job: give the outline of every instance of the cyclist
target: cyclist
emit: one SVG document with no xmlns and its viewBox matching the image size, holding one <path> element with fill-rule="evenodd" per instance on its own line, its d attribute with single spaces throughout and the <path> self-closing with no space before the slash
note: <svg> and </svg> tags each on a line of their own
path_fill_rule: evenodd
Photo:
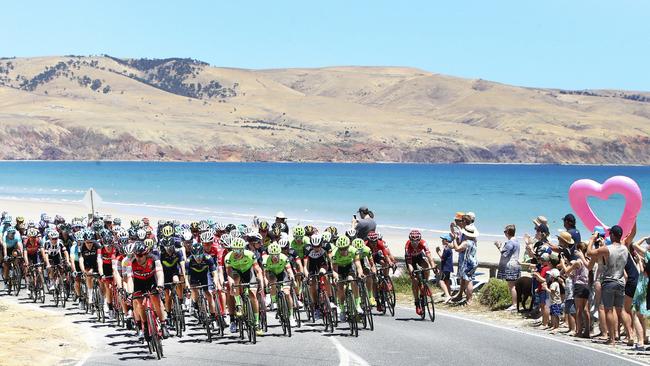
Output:
<svg viewBox="0 0 650 366">
<path fill-rule="evenodd" d="M 290 247 L 289 240 L 286 238 L 281 238 L 278 242 L 282 250 L 282 254 L 286 255 L 291 266 L 295 277 L 294 290 L 296 294 L 300 294 L 301 288 L 302 279 L 304 276 L 302 261 L 295 250 Z M 298 299 L 298 307 L 302 307 L 304 305 Z"/>
<path fill-rule="evenodd" d="M 262 238 L 263 246 L 266 247 L 272 243 L 271 239 L 269 235 L 269 223 L 266 221 L 261 221 L 258 227 L 258 231 Z"/>
<path fill-rule="evenodd" d="M 97 241 L 95 232 L 89 228 L 84 230 L 83 238 L 84 242 L 80 249 L 79 264 L 80 271 L 87 277 L 85 277 L 87 292 L 87 303 L 91 305 L 91 298 L 92 292 L 89 290 L 93 288 L 93 274 L 98 274 L 101 261 L 98 252 L 100 251 L 101 247 Z"/>
<path fill-rule="evenodd" d="M 270 287 L 271 298 L 272 298 L 271 306 L 273 311 L 273 305 L 277 303 L 277 288 L 273 285 L 277 282 L 282 282 L 286 280 L 293 282 L 295 279 L 289 259 L 285 254 L 282 254 L 282 247 L 277 243 L 271 243 L 268 248 L 268 254 L 263 256 L 263 265 L 266 281 Z M 286 296 L 290 318 L 290 323 L 292 327 L 296 325 L 293 316 L 293 300 L 290 294 L 289 285 L 286 284 L 281 287 Z"/>
<path fill-rule="evenodd" d="M 382 271 L 383 271 L 384 276 L 389 277 L 389 267 L 393 267 L 395 271 L 396 265 L 396 261 L 378 232 L 374 231 L 369 231 L 365 244 L 369 247 L 372 253 L 372 258 L 376 266 L 385 267 Z M 376 276 L 372 276 L 372 290 L 373 296 L 376 292 L 377 280 Z M 379 304 L 377 310 L 381 312 L 383 310 Z"/>
<path fill-rule="evenodd" d="M 194 309 L 198 311 L 198 286 L 208 286 L 201 289 L 203 291 L 208 303 L 210 313 L 213 321 L 216 319 L 216 309 L 214 299 L 212 292 L 217 281 L 217 267 L 213 258 L 204 251 L 204 246 L 198 243 L 194 243 L 188 260 L 185 264 L 185 273 L 186 271 L 185 283 L 186 287 L 190 289 Z"/>
<path fill-rule="evenodd" d="M 255 258 L 255 253 L 245 249 L 247 243 L 241 238 L 235 238 L 231 244 L 231 250 L 226 256 L 224 260 L 229 285 L 232 283 L 231 290 L 234 297 L 236 306 L 241 307 L 241 289 L 233 285 L 251 283 L 252 271 L 254 271 L 260 290 L 264 288 L 264 279 L 262 271 Z M 263 331 L 259 326 L 259 305 L 256 294 L 256 289 L 251 287 L 249 293 L 250 301 L 255 315 L 257 335 L 262 335 Z M 236 326 L 236 322 L 232 322 L 230 329 L 233 333 L 237 331 Z M 231 317 L 235 309 L 230 308 L 229 310 Z M 235 324 L 234 328 L 232 324 Z"/>
<path fill-rule="evenodd" d="M 117 253 L 114 243 L 114 237 L 110 230 L 106 229 L 102 229 L 100 236 L 100 242 L 102 246 L 97 252 L 98 268 L 98 272 L 101 277 L 101 282 L 100 286 L 102 291 L 104 294 L 104 300 L 108 308 L 109 319 L 113 319 L 113 313 L 114 311 L 112 299 L 113 293 L 114 276 L 113 269 L 113 259 L 116 257 Z"/>
<path fill-rule="evenodd" d="M 75 294 L 77 299 L 79 299 L 81 294 L 80 291 L 81 282 L 80 269 L 79 261 L 80 255 L 80 249 L 84 242 L 84 232 L 80 230 L 74 233 L 74 241 L 69 251 L 70 263 L 74 275 L 74 288 Z M 79 306 L 80 310 L 83 310 L 83 303 L 79 300 Z"/>
<path fill-rule="evenodd" d="M 371 250 L 365 243 L 362 238 L 355 238 L 351 244 L 357 251 L 361 265 L 363 269 L 363 273 L 365 277 L 365 284 L 368 295 L 369 304 L 373 307 L 377 305 L 372 288 L 374 275 L 376 275 L 376 267 L 373 258 Z"/>
<path fill-rule="evenodd" d="M 428 247 L 419 230 L 415 229 L 409 233 L 409 238 L 405 245 L 405 261 L 410 277 L 411 277 L 412 289 L 417 314 L 421 315 L 423 311 L 422 306 L 419 302 L 419 290 L 417 282 L 417 277 L 412 272 L 420 267 L 424 269 L 435 268 L 435 263 L 433 260 L 432 255 Z M 424 276 L 428 281 L 431 271 L 424 271 Z"/>
<path fill-rule="evenodd" d="M 350 239 L 346 236 L 337 238 L 336 247 L 331 257 L 333 278 L 336 283 L 337 291 L 337 299 L 340 309 L 339 320 L 343 322 L 346 321 L 345 300 L 344 284 L 339 282 L 339 278 L 350 280 L 354 279 L 356 273 L 357 277 L 363 278 L 363 271 L 357 250 L 351 246 Z M 352 282 L 352 289 L 354 296 L 356 309 L 357 313 L 362 314 L 363 312 L 360 305 L 359 291 L 356 282 Z"/>
<path fill-rule="evenodd" d="M 160 322 L 160 326 L 163 333 L 163 338 L 167 338 L 169 334 L 166 323 L 166 314 L 161 305 L 160 295 L 164 286 L 164 276 L 162 272 L 162 266 L 158 257 L 150 251 L 149 243 L 141 242 L 136 242 L 134 249 L 135 258 L 130 260 L 130 265 L 126 269 L 128 288 L 128 292 L 132 294 L 134 313 L 137 313 L 137 327 L 143 329 L 147 329 L 145 323 L 147 318 L 145 312 L 142 302 L 143 300 L 141 296 L 145 293 L 157 290 L 157 293 L 152 293 L 150 298 L 152 306 Z M 145 331 L 145 337 L 149 336 Z"/>
<path fill-rule="evenodd" d="M 3 263 L 3 277 L 5 280 L 5 284 L 8 284 L 9 273 L 10 269 L 10 261 L 11 257 L 16 257 L 22 254 L 22 241 L 20 233 L 16 229 L 15 227 L 9 227 L 3 235 L 1 245 L 2 243 L 2 252 L 4 260 Z"/>
<path fill-rule="evenodd" d="M 181 277 L 184 273 L 185 269 L 185 262 L 181 250 L 175 247 L 174 240 L 170 237 L 163 237 L 160 242 L 162 247 L 160 253 L 160 259 L 162 266 L 164 278 L 165 296 L 165 308 L 168 313 L 171 313 L 172 301 L 172 297 L 169 295 L 173 284 L 177 284 L 175 288 L 178 299 L 182 302 L 183 296 L 183 286 L 184 282 L 181 282 Z"/>
<path fill-rule="evenodd" d="M 67 249 L 60 240 L 58 231 L 54 230 L 50 230 L 47 235 L 48 237 L 43 246 L 46 257 L 50 264 L 56 266 L 63 264 L 68 267 L 70 260 Z M 51 292 L 54 288 L 55 280 L 58 272 L 54 270 L 49 270 L 48 273 L 50 280 L 50 285 L 48 289 Z M 66 261 L 63 261 L 64 257 Z"/>
<path fill-rule="evenodd" d="M 46 255 L 42 243 L 41 245 L 40 237 L 38 229 L 34 228 L 30 228 L 27 233 L 27 237 L 23 245 L 23 254 L 26 268 L 32 265 L 36 265 L 45 262 L 47 268 L 51 267 Z M 38 267 L 38 274 L 42 279 L 42 268 Z M 38 280 L 35 277 L 33 280 L 34 281 Z M 25 272 L 28 274 L 30 272 Z"/>
<path fill-rule="evenodd" d="M 306 278 L 310 279 L 309 286 L 310 284 L 309 294 L 312 300 L 312 305 L 315 305 L 317 297 L 317 292 L 318 274 L 325 274 L 328 269 L 328 265 L 331 248 L 329 244 L 322 245 L 322 240 L 321 236 L 315 235 L 310 239 L 310 243 L 305 252 L 303 269 Z M 320 308 L 316 307 L 315 306 L 314 313 L 315 321 L 321 318 Z M 327 296 L 331 298 L 330 286 L 326 286 Z M 331 307 L 335 307 L 333 303 Z"/>
</svg>

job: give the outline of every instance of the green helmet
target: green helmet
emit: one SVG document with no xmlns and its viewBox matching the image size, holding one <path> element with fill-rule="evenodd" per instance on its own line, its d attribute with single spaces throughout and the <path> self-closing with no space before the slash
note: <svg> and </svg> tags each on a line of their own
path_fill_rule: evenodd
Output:
<svg viewBox="0 0 650 366">
<path fill-rule="evenodd" d="M 298 237 L 302 237 L 305 235 L 305 231 L 303 227 L 299 226 L 293 229 L 293 234 L 294 238 Z"/>
<path fill-rule="evenodd" d="M 359 250 L 363 249 L 365 247 L 365 243 L 362 239 L 358 238 L 357 238 L 352 241 L 351 245 L 355 248 Z"/>
<path fill-rule="evenodd" d="M 231 249 L 235 250 L 240 249 L 245 249 L 246 245 L 246 243 L 244 239 L 238 237 L 238 238 L 233 239 L 231 243 Z"/>
<path fill-rule="evenodd" d="M 322 234 L 322 238 L 323 242 L 328 243 L 331 241 L 332 235 L 330 232 L 326 231 Z"/>
<path fill-rule="evenodd" d="M 340 249 L 346 248 L 350 246 L 350 239 L 346 236 L 342 236 L 338 238 L 336 242 L 336 247 Z"/>
<path fill-rule="evenodd" d="M 269 255 L 278 255 L 280 254 L 282 249 L 281 248 L 279 244 L 275 242 L 274 242 L 270 244 L 267 249 Z"/>
</svg>

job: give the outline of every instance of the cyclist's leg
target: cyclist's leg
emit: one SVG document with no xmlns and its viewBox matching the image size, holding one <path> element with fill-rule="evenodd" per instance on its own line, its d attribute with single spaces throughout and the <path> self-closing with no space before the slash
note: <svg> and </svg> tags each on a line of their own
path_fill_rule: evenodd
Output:
<svg viewBox="0 0 650 366">
<path fill-rule="evenodd" d="M 208 288 L 204 288 L 204 293 L 207 299 L 210 313 L 214 316 L 212 317 L 216 316 L 215 298 L 214 297 L 211 291 L 210 292 Z"/>
<path fill-rule="evenodd" d="M 276 276 L 272 273 L 268 272 L 270 273 L 267 273 L 268 285 L 270 287 L 270 291 L 272 303 L 277 303 L 277 290 L 276 286 L 274 286 L 277 281 Z"/>
</svg>

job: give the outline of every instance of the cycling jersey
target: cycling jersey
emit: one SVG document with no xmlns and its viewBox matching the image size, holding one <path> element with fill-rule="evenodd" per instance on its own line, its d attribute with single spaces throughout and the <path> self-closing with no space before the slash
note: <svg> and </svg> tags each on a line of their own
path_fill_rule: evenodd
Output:
<svg viewBox="0 0 650 366">
<path fill-rule="evenodd" d="M 148 291 L 156 287 L 156 272 L 161 272 L 162 270 L 160 262 L 157 256 L 151 253 L 146 256 L 146 260 L 141 265 L 136 257 L 130 260 L 130 266 L 126 268 L 127 276 L 133 277 L 134 291 L 134 295 L 137 295 L 142 292 Z"/>
<path fill-rule="evenodd" d="M 70 248 L 69 254 L 71 258 L 72 261 L 77 262 L 78 262 L 79 258 L 79 247 L 77 243 L 75 242 L 74 241 L 72 245 Z"/>
<path fill-rule="evenodd" d="M 281 254 L 276 257 L 276 261 L 272 260 L 274 256 L 268 255 L 263 256 L 263 266 L 265 270 L 274 274 L 278 275 L 284 272 L 287 264 L 289 263 L 287 255 Z"/>
<path fill-rule="evenodd" d="M 41 246 L 41 244 L 38 238 L 34 237 L 29 237 L 25 240 L 27 241 L 24 243 L 24 248 L 27 252 L 28 255 L 35 255 L 40 250 Z"/>
<path fill-rule="evenodd" d="M 66 251 L 65 246 L 59 241 L 55 242 L 57 243 L 52 243 L 49 239 L 43 244 L 43 249 L 50 259 L 55 258 L 60 258 L 63 251 Z"/>
<path fill-rule="evenodd" d="M 244 250 L 243 254 L 240 258 L 236 258 L 234 252 L 228 253 L 225 258 L 225 263 L 226 267 L 230 267 L 238 272 L 242 273 L 250 271 L 254 264 L 256 260 L 254 253 L 248 250 Z"/>
<path fill-rule="evenodd" d="M 337 248 L 333 253 L 332 258 L 332 263 L 340 267 L 346 267 L 350 266 L 355 259 L 360 259 L 356 248 L 352 247 L 348 247 L 346 252 L 344 255 L 341 250 Z"/>
<path fill-rule="evenodd" d="M 362 260 L 366 258 L 368 258 L 372 255 L 372 251 L 371 250 L 368 246 L 364 246 L 361 250 L 356 249 L 360 259 Z"/>
<path fill-rule="evenodd" d="M 97 262 L 98 252 L 101 248 L 99 244 L 93 243 L 89 249 L 85 243 L 82 243 L 80 251 L 80 257 L 83 258 L 84 266 L 86 270 L 93 269 L 96 273 L 98 270 L 98 264 Z"/>
<path fill-rule="evenodd" d="M 113 273 L 113 259 L 116 252 L 114 246 L 109 246 L 107 247 L 103 247 L 97 250 L 97 256 L 101 259 L 102 265 L 103 275 L 107 277 L 112 277 Z M 85 258 L 84 261 L 85 263 Z"/>
<path fill-rule="evenodd" d="M 183 260 L 182 251 L 174 249 L 170 254 L 167 250 L 163 249 L 160 254 L 160 258 L 163 269 L 166 272 L 170 272 L 179 273 L 180 269 L 180 264 Z"/>
<path fill-rule="evenodd" d="M 430 252 L 425 240 L 420 240 L 420 241 L 415 248 L 412 247 L 410 239 L 406 241 L 405 248 L 405 261 L 410 263 L 412 260 L 417 258 L 418 262 L 422 257 L 424 255 L 429 256 Z"/>
<path fill-rule="evenodd" d="M 380 252 L 384 255 L 382 256 L 388 257 L 390 254 L 383 240 L 378 240 L 375 244 L 373 249 L 372 243 L 368 241 L 366 241 L 366 246 L 367 246 L 371 248 L 372 254 L 376 254 Z"/>
<path fill-rule="evenodd" d="M 8 252 L 16 247 L 18 243 L 22 243 L 22 239 L 21 238 L 20 233 L 16 232 L 14 233 L 14 237 L 13 239 L 9 239 L 7 233 L 4 234 L 3 238 L 3 242 Z"/>
<path fill-rule="evenodd" d="M 292 240 L 290 244 L 290 247 L 296 251 L 298 255 L 298 257 L 302 258 L 305 256 L 307 247 L 309 243 L 309 240 L 304 240 L 304 238 L 300 240 Z"/>
<path fill-rule="evenodd" d="M 217 270 L 217 268 L 214 259 L 208 255 L 204 255 L 204 256 L 200 262 L 192 256 L 185 264 L 186 273 L 189 277 L 190 284 L 197 286 L 212 286 L 212 279 L 211 273 Z"/>
</svg>

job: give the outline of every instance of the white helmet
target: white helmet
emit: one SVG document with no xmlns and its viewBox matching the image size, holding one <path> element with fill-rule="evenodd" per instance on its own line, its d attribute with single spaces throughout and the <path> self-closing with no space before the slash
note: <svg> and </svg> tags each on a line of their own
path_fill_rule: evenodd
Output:
<svg viewBox="0 0 650 366">
<path fill-rule="evenodd" d="M 313 235 L 310 240 L 312 246 L 316 247 L 320 246 L 322 241 L 322 237 L 319 235 Z"/>
<path fill-rule="evenodd" d="M 136 233 L 138 239 L 143 240 L 146 238 L 147 234 L 145 230 L 143 229 L 138 229 Z"/>
<path fill-rule="evenodd" d="M 50 230 L 48 233 L 48 238 L 53 239 L 57 239 L 59 238 L 59 234 L 58 231 L 54 230 Z"/>
<path fill-rule="evenodd" d="M 225 248 L 229 248 L 233 238 L 230 234 L 223 234 L 220 238 L 222 244 Z"/>
<path fill-rule="evenodd" d="M 184 229 L 186 230 L 183 230 L 181 235 L 183 239 L 183 240 L 187 241 L 192 240 L 192 234 L 190 230 Z"/>
<path fill-rule="evenodd" d="M 346 235 L 352 238 L 356 237 L 356 230 L 352 228 L 346 231 Z"/>
<path fill-rule="evenodd" d="M 289 244 L 289 240 L 285 237 L 281 237 L 278 242 L 281 248 L 286 248 Z"/>
<path fill-rule="evenodd" d="M 279 211 L 278 211 L 276 215 L 276 218 L 285 219 L 287 218 L 285 214 L 283 213 L 285 212 Z"/>
<path fill-rule="evenodd" d="M 212 232 L 211 231 L 207 231 L 200 234 L 200 239 L 202 243 L 212 243 L 214 240 L 214 236 Z"/>
</svg>

